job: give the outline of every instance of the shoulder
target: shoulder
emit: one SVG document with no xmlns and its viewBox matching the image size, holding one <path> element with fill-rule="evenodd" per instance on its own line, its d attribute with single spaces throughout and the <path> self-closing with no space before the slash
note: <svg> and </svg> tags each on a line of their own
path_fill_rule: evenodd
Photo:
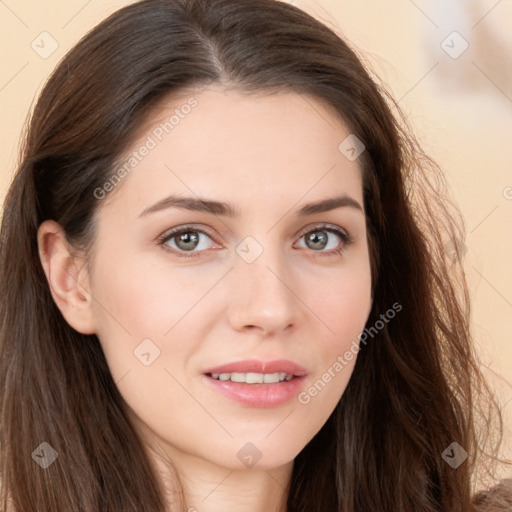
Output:
<svg viewBox="0 0 512 512">
<path fill-rule="evenodd" d="M 478 492 L 473 498 L 473 503 L 475 512 L 508 512 L 512 511 L 512 479 L 506 479 L 500 481 L 497 485 L 487 490 Z"/>
</svg>

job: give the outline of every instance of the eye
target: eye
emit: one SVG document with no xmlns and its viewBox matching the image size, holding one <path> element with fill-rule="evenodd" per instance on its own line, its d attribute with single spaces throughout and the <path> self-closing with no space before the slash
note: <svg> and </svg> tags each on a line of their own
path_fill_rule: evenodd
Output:
<svg viewBox="0 0 512 512">
<path fill-rule="evenodd" d="M 209 244 L 208 240 L 213 241 L 213 237 L 203 230 L 190 226 L 185 226 L 171 230 L 161 235 L 158 240 L 158 244 L 166 251 L 176 254 L 180 257 L 196 257 L 211 247 L 211 241 Z M 300 240 L 305 239 L 306 248 L 319 253 L 324 256 L 331 256 L 337 254 L 341 254 L 347 246 L 353 243 L 353 238 L 344 230 L 334 225 L 329 225 L 321 224 L 314 227 L 300 236 Z M 328 250 L 324 250 L 327 246 Z"/>
<path fill-rule="evenodd" d="M 326 256 L 336 254 L 340 254 L 345 250 L 347 246 L 353 243 L 353 239 L 345 230 L 333 225 L 327 225 L 318 225 L 311 229 L 301 236 L 301 240 L 305 239 L 306 248 L 310 248 L 315 252 L 319 252 Z M 341 243 L 336 241 L 336 237 L 341 240 Z M 328 250 L 324 250 L 327 246 Z M 337 235 L 334 237 L 331 235 Z"/>
<path fill-rule="evenodd" d="M 166 233 L 159 238 L 158 242 L 163 248 L 169 252 L 178 253 L 179 256 L 184 257 L 194 257 L 199 255 L 198 253 L 202 252 L 208 248 L 209 244 L 205 242 L 205 238 L 212 240 L 212 237 L 204 231 L 190 226 L 182 227 Z"/>
</svg>

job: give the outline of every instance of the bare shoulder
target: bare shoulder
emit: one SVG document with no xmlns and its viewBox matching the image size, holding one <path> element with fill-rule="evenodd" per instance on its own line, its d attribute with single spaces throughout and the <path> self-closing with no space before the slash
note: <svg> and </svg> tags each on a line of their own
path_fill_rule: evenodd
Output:
<svg viewBox="0 0 512 512">
<path fill-rule="evenodd" d="M 505 479 L 500 481 L 497 485 L 488 490 L 478 492 L 473 498 L 473 502 L 476 512 L 512 512 L 512 479 Z"/>
</svg>

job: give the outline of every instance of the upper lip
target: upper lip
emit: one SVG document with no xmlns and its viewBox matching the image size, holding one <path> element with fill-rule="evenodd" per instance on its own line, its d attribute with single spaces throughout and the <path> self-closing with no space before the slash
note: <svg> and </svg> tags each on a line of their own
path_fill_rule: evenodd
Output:
<svg viewBox="0 0 512 512">
<path fill-rule="evenodd" d="M 204 371 L 205 374 L 236 373 L 260 373 L 264 374 L 281 373 L 286 373 L 298 377 L 306 375 L 307 373 L 306 369 L 292 361 L 286 360 L 260 361 L 258 360 L 253 359 L 249 360 L 238 361 L 215 367 L 210 368 Z"/>
</svg>

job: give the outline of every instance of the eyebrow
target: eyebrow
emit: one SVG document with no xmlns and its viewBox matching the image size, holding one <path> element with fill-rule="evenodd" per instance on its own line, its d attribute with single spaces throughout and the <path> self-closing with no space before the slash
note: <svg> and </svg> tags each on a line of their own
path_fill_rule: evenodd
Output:
<svg viewBox="0 0 512 512">
<path fill-rule="evenodd" d="M 232 204 L 225 202 L 196 197 L 187 197 L 171 195 L 159 201 L 155 204 L 145 209 L 138 217 L 143 217 L 151 213 L 174 207 L 187 210 L 204 212 L 222 216 L 235 217 L 240 215 L 240 211 Z M 358 201 L 347 195 L 343 195 L 338 197 L 330 198 L 315 202 L 309 203 L 301 207 L 297 212 L 297 216 L 301 217 L 329 211 L 342 207 L 349 207 L 364 212 L 363 208 Z"/>
</svg>

